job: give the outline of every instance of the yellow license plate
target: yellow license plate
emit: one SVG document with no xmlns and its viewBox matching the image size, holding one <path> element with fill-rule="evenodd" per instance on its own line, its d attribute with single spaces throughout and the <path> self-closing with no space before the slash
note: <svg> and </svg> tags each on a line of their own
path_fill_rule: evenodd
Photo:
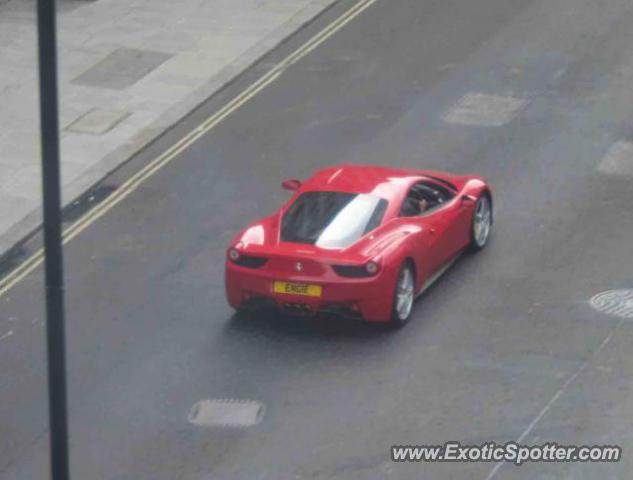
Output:
<svg viewBox="0 0 633 480">
<path fill-rule="evenodd" d="M 321 297 L 322 293 L 322 286 L 318 285 L 302 284 L 287 282 L 275 281 L 273 285 L 273 289 L 275 293 L 285 294 L 306 296 L 315 297 Z"/>
</svg>

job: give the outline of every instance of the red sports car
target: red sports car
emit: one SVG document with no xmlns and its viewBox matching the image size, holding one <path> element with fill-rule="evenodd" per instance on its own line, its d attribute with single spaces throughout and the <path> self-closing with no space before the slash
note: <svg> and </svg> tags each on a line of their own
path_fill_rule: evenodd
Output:
<svg viewBox="0 0 633 480">
<path fill-rule="evenodd" d="M 252 224 L 236 236 L 227 252 L 226 269 L 226 292 L 229 304 L 239 310 L 273 306 L 294 314 L 312 314 L 325 313 L 356 317 L 373 322 L 391 322 L 399 327 L 410 318 L 414 300 L 440 276 L 463 250 L 478 251 L 487 244 L 492 224 L 492 192 L 486 180 L 478 176 L 461 176 L 426 170 L 410 170 L 354 165 L 342 165 L 321 170 L 305 181 L 285 180 L 282 187 L 295 192 L 289 201 L 277 212 Z"/>
</svg>

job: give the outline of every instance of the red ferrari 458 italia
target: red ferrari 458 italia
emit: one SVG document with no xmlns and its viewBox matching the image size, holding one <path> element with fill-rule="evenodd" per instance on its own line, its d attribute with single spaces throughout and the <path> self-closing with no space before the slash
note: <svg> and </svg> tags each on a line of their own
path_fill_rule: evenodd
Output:
<svg viewBox="0 0 633 480">
<path fill-rule="evenodd" d="M 356 317 L 373 322 L 391 322 L 398 327 L 410 318 L 414 300 L 439 277 L 463 250 L 478 251 L 487 244 L 493 220 L 491 187 L 484 178 L 476 176 L 461 176 L 426 170 L 410 170 L 354 165 L 344 165 L 321 170 L 305 181 L 285 180 L 282 187 L 295 192 L 289 201 L 276 213 L 253 223 L 235 237 L 227 252 L 225 279 L 228 302 L 235 309 L 246 310 L 272 306 L 287 312 L 306 315 L 322 313 Z"/>
</svg>

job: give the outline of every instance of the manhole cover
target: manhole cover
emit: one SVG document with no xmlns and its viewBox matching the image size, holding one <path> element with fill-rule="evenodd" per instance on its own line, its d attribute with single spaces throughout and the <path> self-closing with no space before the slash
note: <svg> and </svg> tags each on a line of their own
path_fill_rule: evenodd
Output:
<svg viewBox="0 0 633 480">
<path fill-rule="evenodd" d="M 633 290 L 629 289 L 622 289 L 620 290 L 612 290 L 595 295 L 590 301 L 593 308 L 600 312 L 611 315 L 620 317 L 633 319 Z"/>
<path fill-rule="evenodd" d="M 265 406 L 260 402 L 249 400 L 217 399 L 199 401 L 193 405 L 188 416 L 188 421 L 195 425 L 209 427 L 228 427 L 241 428 L 253 426 L 261 422 L 265 411 Z"/>
</svg>

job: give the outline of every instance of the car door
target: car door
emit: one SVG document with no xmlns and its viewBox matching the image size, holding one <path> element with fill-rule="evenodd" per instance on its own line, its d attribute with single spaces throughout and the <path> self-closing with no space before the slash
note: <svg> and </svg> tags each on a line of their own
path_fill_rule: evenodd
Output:
<svg viewBox="0 0 633 480">
<path fill-rule="evenodd" d="M 446 243 L 448 224 L 439 209 L 419 216 L 419 221 L 422 227 L 422 237 L 426 247 L 422 261 L 424 264 L 428 265 L 429 274 L 433 275 L 443 266 L 446 260 L 448 251 Z"/>
<path fill-rule="evenodd" d="M 472 220 L 476 199 L 468 195 L 460 194 L 454 189 L 430 182 L 431 185 L 438 190 L 438 194 L 442 197 L 445 207 L 442 211 L 443 222 L 445 225 L 445 244 L 446 250 L 443 257 L 446 262 L 451 259 L 470 243 L 471 234 Z"/>
<path fill-rule="evenodd" d="M 457 197 L 457 192 L 452 189 L 433 181 L 424 181 L 421 182 L 432 195 L 436 198 L 438 203 L 434 211 L 440 216 L 437 220 L 438 229 L 436 233 L 440 240 L 438 247 L 438 260 L 441 266 L 445 264 L 449 261 L 467 244 L 469 231 L 467 225 L 466 217 L 470 214 L 466 204 Z"/>
<path fill-rule="evenodd" d="M 422 198 L 418 189 L 420 181 L 410 188 L 403 201 L 400 211 L 400 217 L 406 217 L 407 221 L 411 222 L 420 228 L 420 232 L 415 241 L 415 252 L 413 252 L 417 265 L 422 267 L 424 277 L 427 278 L 433 275 L 443 264 L 444 252 L 445 248 L 442 244 L 442 240 L 446 229 L 446 222 L 443 220 L 440 209 L 433 209 L 423 212 L 420 210 L 419 203 Z"/>
</svg>

